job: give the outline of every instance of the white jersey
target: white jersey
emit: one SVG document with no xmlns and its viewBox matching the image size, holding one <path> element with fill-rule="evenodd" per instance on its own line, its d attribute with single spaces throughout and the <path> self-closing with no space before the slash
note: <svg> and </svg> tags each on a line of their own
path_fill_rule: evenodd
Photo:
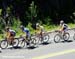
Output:
<svg viewBox="0 0 75 59">
<path fill-rule="evenodd" d="M 15 30 L 13 30 L 9 29 L 9 32 L 14 32 L 15 34 Z"/>
<path fill-rule="evenodd" d="M 60 26 L 66 29 L 68 28 L 68 25 L 64 23 L 65 24 L 60 24 Z"/>
</svg>

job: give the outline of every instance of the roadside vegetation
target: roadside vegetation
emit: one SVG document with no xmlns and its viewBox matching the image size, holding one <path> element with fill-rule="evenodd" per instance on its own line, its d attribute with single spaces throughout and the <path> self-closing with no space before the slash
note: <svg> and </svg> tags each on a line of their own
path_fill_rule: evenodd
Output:
<svg viewBox="0 0 75 59">
<path fill-rule="evenodd" d="M 34 30 L 33 25 L 37 23 L 38 22 L 43 25 L 46 31 L 51 31 L 60 29 L 59 28 L 59 21 L 62 19 L 59 19 L 59 18 L 60 14 L 58 13 L 55 12 L 57 11 L 52 11 L 57 14 L 55 15 L 57 16 L 53 16 L 54 18 L 54 20 L 51 16 L 53 15 L 50 16 L 49 14 L 48 16 L 44 14 L 44 15 L 42 14 L 41 13 L 38 7 L 33 0 L 27 7 L 27 8 L 22 11 L 21 9 L 20 11 L 25 14 L 18 14 L 21 13 L 14 10 L 12 9 L 15 8 L 14 6 L 10 4 L 10 6 L 7 6 L 6 10 L 4 12 L 3 9 L 0 9 L 0 16 L 1 14 L 0 19 L 0 39 L 4 38 L 4 32 L 5 34 L 4 30 L 6 26 L 8 26 L 15 30 L 17 34 L 16 36 L 18 37 L 21 33 L 19 26 L 22 25 L 23 25 L 29 28 L 32 35 L 33 34 L 35 33 L 35 28 Z M 63 19 L 65 22 L 66 20 L 67 25 L 68 23 L 69 28 L 74 28 L 75 26 L 73 17 L 71 15 L 72 22 L 69 18 L 69 20 L 65 19 L 67 20 Z M 26 5 L 23 6 L 22 4 L 20 5 L 20 1 L 21 3 L 22 1 L 15 0 L 17 5 L 19 2 L 19 6 L 20 6 L 22 5 L 24 8 L 25 6 Z M 15 16 L 13 12 L 13 11 L 15 11 Z M 67 13 L 66 13 L 63 15 L 67 15 Z M 55 17 L 58 18 L 58 19 L 55 19 Z M 43 10 L 41 11 L 44 13 Z M 69 11 L 71 11 L 70 9 Z M 3 15 L 2 13 L 3 11 Z"/>
</svg>

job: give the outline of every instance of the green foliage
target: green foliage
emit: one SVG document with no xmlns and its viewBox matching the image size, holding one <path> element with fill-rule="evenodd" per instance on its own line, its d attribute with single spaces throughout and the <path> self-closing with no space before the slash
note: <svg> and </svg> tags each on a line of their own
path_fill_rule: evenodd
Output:
<svg viewBox="0 0 75 59">
<path fill-rule="evenodd" d="M 31 33 L 34 33 L 34 31 L 31 25 L 37 22 L 40 22 L 38 23 L 43 24 L 44 28 L 45 26 L 46 31 L 55 30 L 59 28 L 59 26 L 55 25 L 55 24 L 59 22 L 60 19 L 62 19 L 66 21 L 67 23 L 70 22 L 69 26 L 72 28 L 74 27 L 74 24 L 70 23 L 73 22 L 71 21 L 75 19 L 75 14 L 72 14 L 75 12 L 75 8 L 73 3 L 73 5 L 72 7 L 73 0 L 68 0 L 70 1 L 66 0 L 68 1 L 64 0 L 65 1 L 60 0 L 62 1 L 56 0 L 53 1 L 49 0 L 46 1 L 42 0 L 35 0 L 37 1 L 33 0 L 34 1 L 30 0 L 25 0 L 27 1 L 23 0 L 14 0 L 13 4 L 12 1 L 9 5 L 8 3 L 6 8 L 6 3 L 4 7 L 7 9 L 5 10 L 4 10 L 3 6 L 1 10 L 0 8 L 0 15 L 2 15 L 2 11 L 3 12 L 7 11 L 5 12 L 7 13 L 9 17 L 8 18 L 8 24 L 7 25 L 11 27 L 15 30 L 16 30 L 17 34 L 17 36 L 21 34 L 20 28 L 18 27 L 22 24 L 21 23 L 27 24 L 28 22 L 28 26 L 27 26 L 30 30 Z M 1 18 L 3 17 L 0 17 L 0 33 L 3 32 L 4 27 L 5 29 L 6 23 L 5 19 Z M 19 14 L 18 17 L 20 18 L 16 19 L 18 18 L 14 17 L 16 16 L 11 13 L 14 12 L 15 10 L 15 13 Z M 9 2 L 11 0 L 7 1 Z M 73 6 L 74 8 L 72 8 Z M 41 3 L 38 3 L 39 2 Z"/>
<path fill-rule="evenodd" d="M 2 9 L 0 9 L 0 14 L 1 16 Z"/>
<path fill-rule="evenodd" d="M 30 23 L 31 22 L 36 20 L 33 20 L 33 17 L 37 18 L 37 14 L 38 12 L 37 7 L 34 3 L 34 1 L 32 1 L 32 4 L 31 2 L 29 9 L 28 7 L 28 11 L 26 11 L 26 15 L 28 16 L 26 16 Z"/>
<path fill-rule="evenodd" d="M 5 25 L 5 21 L 1 16 L 0 18 L 0 34 L 4 33 L 3 32 L 3 28 L 4 30 L 6 23 Z"/>
<path fill-rule="evenodd" d="M 21 23 L 20 19 L 16 19 L 15 16 L 12 21 L 13 21 L 13 22 L 12 26 L 16 28 L 18 28 L 21 24 Z"/>
<path fill-rule="evenodd" d="M 48 25 L 52 24 L 51 20 L 52 20 L 49 15 L 48 18 L 47 16 L 44 20 L 43 18 L 43 23 Z"/>
</svg>

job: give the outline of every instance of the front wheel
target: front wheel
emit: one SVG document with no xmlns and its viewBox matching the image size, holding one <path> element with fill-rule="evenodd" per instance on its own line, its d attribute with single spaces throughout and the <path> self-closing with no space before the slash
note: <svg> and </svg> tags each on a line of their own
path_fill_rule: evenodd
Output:
<svg viewBox="0 0 75 59">
<path fill-rule="evenodd" d="M 54 37 L 54 41 L 55 43 L 59 43 L 61 38 L 59 34 L 56 34 Z"/>
<path fill-rule="evenodd" d="M 69 40 L 70 36 L 70 34 L 69 33 L 65 33 L 63 37 L 64 40 L 67 41 Z"/>
<path fill-rule="evenodd" d="M 29 46 L 32 47 L 30 46 L 35 46 L 36 45 L 36 41 L 35 38 L 31 38 L 29 42 Z"/>
<path fill-rule="evenodd" d="M 2 49 L 6 49 L 8 47 L 8 43 L 7 40 L 2 40 L 0 44 L 0 46 Z"/>
<path fill-rule="evenodd" d="M 50 37 L 49 35 L 45 35 L 43 38 L 43 43 L 47 42 L 46 43 L 49 41 Z"/>
<path fill-rule="evenodd" d="M 26 39 L 20 38 L 19 45 L 21 48 L 28 46 L 27 45 L 26 41 L 24 40 Z"/>
<path fill-rule="evenodd" d="M 75 35 L 74 33 L 73 39 L 75 40 Z"/>
<path fill-rule="evenodd" d="M 19 40 L 18 39 L 14 39 L 12 45 L 13 47 L 17 47 L 19 43 Z"/>
</svg>

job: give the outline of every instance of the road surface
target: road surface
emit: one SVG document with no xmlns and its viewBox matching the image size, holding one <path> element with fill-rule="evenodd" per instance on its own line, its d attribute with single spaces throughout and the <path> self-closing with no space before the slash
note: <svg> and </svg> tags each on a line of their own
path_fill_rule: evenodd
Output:
<svg viewBox="0 0 75 59">
<path fill-rule="evenodd" d="M 26 48 L 18 49 L 20 48 L 16 49 L 12 48 L 14 49 L 6 49 L 2 50 L 2 53 L 0 53 L 0 59 L 75 59 L 75 40 L 73 40 L 73 37 L 74 31 L 72 30 L 67 31 L 70 33 L 71 37 L 70 36 L 70 41 L 68 42 L 66 42 L 54 43 L 53 38 L 56 33 L 54 33 L 50 34 L 51 40 L 50 38 L 50 43 L 48 44 L 42 44 L 35 48 Z"/>
</svg>

